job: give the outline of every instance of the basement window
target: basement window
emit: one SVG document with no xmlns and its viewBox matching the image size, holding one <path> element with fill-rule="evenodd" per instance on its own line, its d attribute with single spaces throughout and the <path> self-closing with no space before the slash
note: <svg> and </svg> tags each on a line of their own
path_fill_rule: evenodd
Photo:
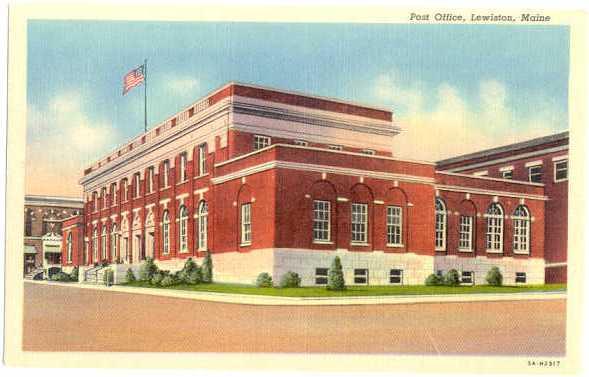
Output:
<svg viewBox="0 0 589 377">
<path fill-rule="evenodd" d="M 516 272 L 515 283 L 520 283 L 525 284 L 527 280 L 527 277 L 525 272 Z"/>
<path fill-rule="evenodd" d="M 462 271 L 461 278 L 461 284 L 466 285 L 474 285 L 474 272 L 472 271 Z"/>
<path fill-rule="evenodd" d="M 354 269 L 354 284 L 359 285 L 367 285 L 368 283 L 368 269 Z"/>
<path fill-rule="evenodd" d="M 401 285 L 402 283 L 403 270 L 399 269 L 391 269 L 390 271 L 389 280 L 390 284 L 394 284 Z"/>
<path fill-rule="evenodd" d="M 326 285 L 328 282 L 328 268 L 316 268 L 315 271 L 315 284 L 318 285 Z"/>
</svg>

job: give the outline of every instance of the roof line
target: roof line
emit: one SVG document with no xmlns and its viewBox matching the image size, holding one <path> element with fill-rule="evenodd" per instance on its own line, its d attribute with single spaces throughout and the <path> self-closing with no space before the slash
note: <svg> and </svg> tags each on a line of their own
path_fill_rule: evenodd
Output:
<svg viewBox="0 0 589 377">
<path fill-rule="evenodd" d="M 569 130 L 563 132 L 536 138 L 521 142 L 509 144 L 484 150 L 462 155 L 461 155 L 438 161 L 436 165 L 446 165 L 490 155 L 495 154 L 531 147 L 554 141 L 564 140 L 569 137 Z"/>
</svg>

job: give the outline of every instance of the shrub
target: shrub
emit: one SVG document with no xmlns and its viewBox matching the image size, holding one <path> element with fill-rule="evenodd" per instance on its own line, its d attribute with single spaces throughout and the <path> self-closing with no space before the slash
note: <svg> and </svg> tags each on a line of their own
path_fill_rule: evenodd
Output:
<svg viewBox="0 0 589 377">
<path fill-rule="evenodd" d="M 78 281 L 79 279 L 79 269 L 76 265 L 72 270 L 70 274 L 70 280 L 73 281 Z"/>
<path fill-rule="evenodd" d="M 345 290 L 345 283 L 341 261 L 339 257 L 340 256 L 336 256 L 333 261 L 329 270 L 328 276 L 328 280 L 327 289 L 337 291 Z"/>
<path fill-rule="evenodd" d="M 443 277 L 437 274 L 431 274 L 426 278 L 425 283 L 425 285 L 428 286 L 438 286 L 443 285 L 444 281 Z"/>
<path fill-rule="evenodd" d="M 256 286 L 259 288 L 270 288 L 273 286 L 272 277 L 267 272 L 263 272 L 258 275 L 258 276 L 256 280 Z"/>
<path fill-rule="evenodd" d="M 143 263 L 140 268 L 139 273 L 139 279 L 142 280 L 150 281 L 159 270 L 156 264 L 154 263 L 153 258 L 148 257 Z"/>
<path fill-rule="evenodd" d="M 455 269 L 451 269 L 445 274 L 444 279 L 444 284 L 447 286 L 456 286 L 460 285 L 460 277 L 458 271 Z"/>
<path fill-rule="evenodd" d="M 202 278 L 202 282 L 207 283 L 212 283 L 213 279 L 213 265 L 210 253 L 208 252 L 207 252 L 202 265 L 201 270 Z"/>
<path fill-rule="evenodd" d="M 503 282 L 503 277 L 498 267 L 494 266 L 487 272 L 486 279 L 487 283 L 492 286 L 501 286 Z"/>
<path fill-rule="evenodd" d="M 283 275 L 280 281 L 279 287 L 283 288 L 295 288 L 300 286 L 301 279 L 297 273 L 290 271 L 289 271 Z"/>
<path fill-rule="evenodd" d="M 70 281 L 70 277 L 67 273 L 63 272 L 59 271 L 61 272 L 56 273 L 51 276 L 51 280 L 54 281 L 66 282 Z"/>
<path fill-rule="evenodd" d="M 105 285 L 109 286 L 113 284 L 114 282 L 114 271 L 111 269 L 106 269 L 103 274 L 103 281 Z"/>
<path fill-rule="evenodd" d="M 155 286 L 159 285 L 165 276 L 163 272 L 159 271 L 157 272 L 156 272 L 150 280 L 150 284 L 155 285 Z"/>
<path fill-rule="evenodd" d="M 198 284 L 202 282 L 202 276 L 200 268 L 197 268 L 190 272 L 187 276 L 185 282 L 188 284 Z"/>
<path fill-rule="evenodd" d="M 171 275 L 166 275 L 161 279 L 160 286 L 164 287 L 168 287 L 177 284 L 177 280 Z"/>
<path fill-rule="evenodd" d="M 188 274 L 198 268 L 198 266 L 194 261 L 192 258 L 188 258 L 185 263 L 183 269 L 180 271 L 183 271 L 187 273 Z"/>
<path fill-rule="evenodd" d="M 103 259 L 102 261 L 101 259 L 100 266 L 105 267 L 109 266 L 109 263 L 107 259 Z"/>
<path fill-rule="evenodd" d="M 126 281 L 128 282 L 132 282 L 136 281 L 136 277 L 135 276 L 132 269 L 130 268 L 129 267 L 126 273 Z"/>
</svg>

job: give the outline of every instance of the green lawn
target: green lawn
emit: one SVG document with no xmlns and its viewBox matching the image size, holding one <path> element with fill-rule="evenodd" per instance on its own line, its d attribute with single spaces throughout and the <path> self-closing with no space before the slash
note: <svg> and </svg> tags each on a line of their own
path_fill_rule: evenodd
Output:
<svg viewBox="0 0 589 377">
<path fill-rule="evenodd" d="M 298 297 L 330 297 L 353 296 L 372 296 L 405 295 L 460 294 L 491 293 L 543 292 L 548 291 L 566 291 L 566 284 L 555 284 L 520 286 L 511 286 L 493 287 L 484 285 L 451 287 L 439 286 L 358 286 L 348 287 L 345 291 L 335 292 L 322 287 L 286 288 L 259 288 L 250 285 L 228 284 L 217 283 L 193 285 L 183 284 L 165 288 L 153 286 L 147 282 L 136 281 L 123 286 L 138 287 L 143 287 L 192 291 L 243 294 L 273 296 Z"/>
</svg>

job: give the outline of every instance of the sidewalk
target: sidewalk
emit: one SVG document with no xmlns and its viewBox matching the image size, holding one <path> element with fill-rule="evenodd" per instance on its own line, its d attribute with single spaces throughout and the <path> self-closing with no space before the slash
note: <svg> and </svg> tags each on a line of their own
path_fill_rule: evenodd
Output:
<svg viewBox="0 0 589 377">
<path fill-rule="evenodd" d="M 25 280 L 25 283 L 48 285 L 54 285 L 73 288 L 101 290 L 115 292 L 150 295 L 215 302 L 255 305 L 274 305 L 279 306 L 283 305 L 306 306 L 329 305 L 366 305 L 389 304 L 435 303 L 446 302 L 470 302 L 495 301 L 545 300 L 566 299 L 566 292 L 557 291 L 553 292 L 536 292 L 489 294 L 461 294 L 439 295 L 366 296 L 346 297 L 290 297 L 251 295 L 225 293 L 186 291 L 169 289 L 136 287 L 92 285 L 76 283 L 66 283 L 32 280 Z"/>
</svg>

